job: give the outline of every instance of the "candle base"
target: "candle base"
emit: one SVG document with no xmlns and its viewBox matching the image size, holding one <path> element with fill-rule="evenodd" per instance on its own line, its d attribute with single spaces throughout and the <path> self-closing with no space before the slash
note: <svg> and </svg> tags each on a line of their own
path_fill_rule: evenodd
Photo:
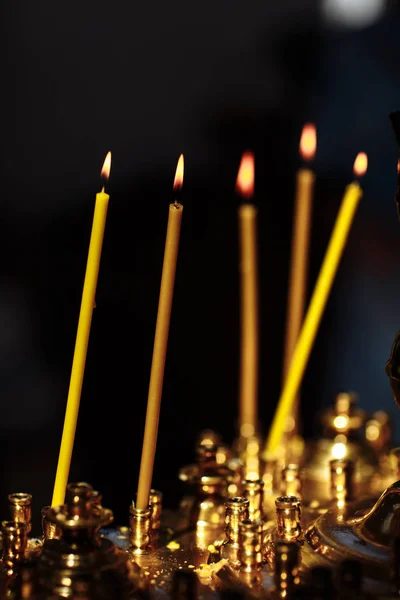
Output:
<svg viewBox="0 0 400 600">
<path fill-rule="evenodd" d="M 152 508 L 151 504 L 148 509 L 139 509 L 132 505 L 130 508 L 130 544 L 129 553 L 138 556 L 146 554 L 149 552 L 150 541 L 151 521 Z"/>
</svg>

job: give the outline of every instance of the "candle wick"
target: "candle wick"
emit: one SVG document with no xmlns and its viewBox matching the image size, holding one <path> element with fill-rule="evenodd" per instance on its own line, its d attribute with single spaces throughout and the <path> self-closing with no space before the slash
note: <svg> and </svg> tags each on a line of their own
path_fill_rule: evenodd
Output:
<svg viewBox="0 0 400 600">
<path fill-rule="evenodd" d="M 175 199 L 174 198 L 174 202 L 173 204 L 175 209 L 179 209 L 179 204 L 177 200 Z"/>
</svg>

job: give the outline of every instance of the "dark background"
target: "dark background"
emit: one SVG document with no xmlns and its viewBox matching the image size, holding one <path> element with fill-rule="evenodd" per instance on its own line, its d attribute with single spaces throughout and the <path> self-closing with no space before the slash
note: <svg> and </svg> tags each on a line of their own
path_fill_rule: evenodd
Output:
<svg viewBox="0 0 400 600">
<path fill-rule="evenodd" d="M 3 0 L 1 16 L 2 86 L 0 250 L 0 374 L 1 514 L 6 517 L 6 495 L 13 491 L 33 492 L 37 524 L 40 508 L 51 500 L 78 317 L 95 196 L 100 187 L 99 172 L 107 150 L 112 149 L 111 196 L 70 480 L 87 480 L 104 493 L 104 504 L 114 509 L 117 522 L 126 523 L 130 500 L 136 491 L 168 209 L 177 157 L 185 154 L 184 213 L 153 486 L 164 491 L 166 504 L 174 507 L 183 491 L 175 477 L 180 466 L 192 461 L 196 435 L 204 427 L 216 428 L 230 442 L 236 434 L 239 345 L 237 202 L 233 190 L 241 153 L 249 147 L 256 153 L 256 203 L 259 207 L 260 321 L 260 420 L 265 434 L 279 394 L 295 174 L 299 166 L 298 143 L 304 121 L 314 121 L 318 127 L 317 176 L 310 263 L 310 291 L 316 277 L 355 155 L 361 150 L 368 152 L 371 166 L 363 184 L 365 191 L 303 384 L 303 417 L 306 436 L 318 433 L 313 414 L 346 388 L 360 392 L 360 404 L 368 410 L 394 407 L 383 367 L 400 320 L 398 269 L 400 238 L 394 204 L 397 150 L 388 119 L 389 112 L 400 108 L 399 35 L 400 15 L 397 4 L 374 0 L 279 1 L 130 2 L 126 0 L 87 2 Z"/>
</svg>

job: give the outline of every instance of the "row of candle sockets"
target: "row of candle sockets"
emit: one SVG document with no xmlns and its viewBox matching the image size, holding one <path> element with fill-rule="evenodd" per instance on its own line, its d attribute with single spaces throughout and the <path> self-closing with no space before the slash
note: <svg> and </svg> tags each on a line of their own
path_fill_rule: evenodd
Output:
<svg viewBox="0 0 400 600">
<path fill-rule="evenodd" d="M 282 488 L 286 494 L 275 499 L 276 521 L 274 526 L 264 518 L 263 509 L 264 481 L 243 481 L 243 496 L 226 499 L 225 528 L 226 539 L 218 548 L 217 559 L 226 559 L 232 568 L 250 576 L 260 571 L 265 562 L 273 569 L 277 589 L 285 590 L 289 586 L 299 584 L 300 551 L 303 541 L 303 533 L 301 523 L 301 503 L 299 498 L 290 494 L 294 490 L 300 495 L 300 471 L 296 465 L 290 465 L 282 471 Z M 31 495 L 18 493 L 9 495 L 11 521 L 3 522 L 3 564 L 8 576 L 12 576 L 21 559 L 28 553 L 32 556 L 39 553 L 44 540 L 63 537 L 62 530 L 46 519 L 49 511 L 55 510 L 48 506 L 43 509 L 43 540 L 27 539 L 31 528 Z M 150 551 L 152 538 L 160 530 L 162 494 L 152 490 L 152 504 L 146 512 L 131 506 L 130 534 L 131 550 L 134 557 Z M 332 497 L 339 507 L 352 497 L 353 464 L 343 459 L 331 461 L 331 481 Z M 71 506 L 70 496 L 65 508 L 70 511 L 68 518 L 88 518 L 91 514 L 101 516 L 101 494 L 86 484 L 77 484 L 69 484 L 68 488 L 91 492 L 82 501 L 79 494 L 74 495 L 77 504 Z M 87 503 L 88 496 L 92 500 Z"/>
</svg>

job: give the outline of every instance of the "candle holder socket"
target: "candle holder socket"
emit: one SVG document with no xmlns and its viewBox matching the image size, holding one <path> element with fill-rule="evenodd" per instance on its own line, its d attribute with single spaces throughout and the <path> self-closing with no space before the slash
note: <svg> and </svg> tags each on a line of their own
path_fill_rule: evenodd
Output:
<svg viewBox="0 0 400 600">
<path fill-rule="evenodd" d="M 130 508 L 130 545 L 131 543 L 130 550 L 133 554 L 138 555 L 147 554 L 150 543 L 151 520 L 152 508 L 150 505 L 147 509 L 141 509 L 137 508 L 132 504 Z"/>
</svg>

